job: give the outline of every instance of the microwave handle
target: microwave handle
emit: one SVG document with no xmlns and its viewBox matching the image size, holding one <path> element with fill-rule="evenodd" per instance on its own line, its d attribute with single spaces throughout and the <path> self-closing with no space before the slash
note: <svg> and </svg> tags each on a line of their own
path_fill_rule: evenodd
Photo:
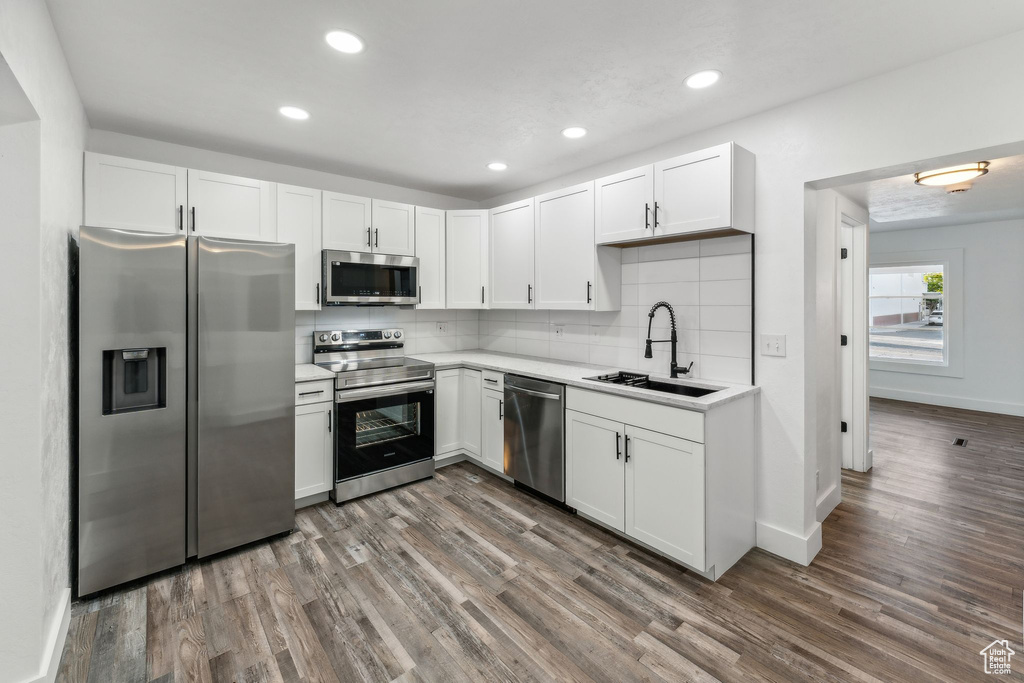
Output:
<svg viewBox="0 0 1024 683">
<path fill-rule="evenodd" d="M 365 399 L 413 393 L 419 391 L 434 389 L 434 380 L 405 383 L 382 388 L 375 387 L 362 389 L 342 390 L 336 391 L 335 403 L 346 403 Z"/>
</svg>

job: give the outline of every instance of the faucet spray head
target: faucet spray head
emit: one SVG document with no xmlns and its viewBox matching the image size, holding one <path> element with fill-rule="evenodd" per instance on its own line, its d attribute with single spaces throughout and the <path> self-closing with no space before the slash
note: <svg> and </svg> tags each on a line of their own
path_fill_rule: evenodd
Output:
<svg viewBox="0 0 1024 683">
<path fill-rule="evenodd" d="M 649 337 L 646 341 L 645 351 L 644 354 L 644 358 L 649 359 L 653 358 L 652 345 L 652 341 Z"/>
</svg>

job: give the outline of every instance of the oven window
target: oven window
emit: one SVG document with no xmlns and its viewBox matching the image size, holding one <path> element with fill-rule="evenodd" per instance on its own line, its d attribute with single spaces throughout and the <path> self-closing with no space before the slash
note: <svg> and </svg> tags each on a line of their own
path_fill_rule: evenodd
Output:
<svg viewBox="0 0 1024 683">
<path fill-rule="evenodd" d="M 357 412 L 355 416 L 355 433 L 356 448 L 363 448 L 413 436 L 418 436 L 421 432 L 419 403 L 411 403 L 402 405 L 376 408 Z"/>
<path fill-rule="evenodd" d="M 332 262 L 331 267 L 331 297 L 363 297 L 370 296 L 393 297 L 410 297 L 415 295 L 414 269 L 407 266 L 387 266 L 376 264 Z"/>
</svg>

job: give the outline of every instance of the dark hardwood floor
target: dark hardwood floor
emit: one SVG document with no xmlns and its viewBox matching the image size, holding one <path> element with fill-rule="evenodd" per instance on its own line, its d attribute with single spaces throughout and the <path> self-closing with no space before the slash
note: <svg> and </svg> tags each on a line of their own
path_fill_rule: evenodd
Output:
<svg viewBox="0 0 1024 683">
<path fill-rule="evenodd" d="M 234 681 L 611 681 L 862 681 L 983 681 L 981 649 L 995 639 L 1007 639 L 1018 654 L 1011 680 L 1024 680 L 1024 647 L 1021 642 L 1024 571 L 1024 419 L 879 400 L 871 402 L 875 470 L 867 474 L 843 472 L 843 502 L 824 524 L 824 548 L 810 567 L 802 567 L 755 549 L 716 583 L 708 582 L 517 490 L 470 464 L 442 468 L 435 478 L 338 507 L 328 503 L 299 511 L 294 534 L 184 567 L 145 583 L 75 604 L 58 682 Z M 966 449 L 949 444 L 957 436 L 969 439 Z"/>
</svg>

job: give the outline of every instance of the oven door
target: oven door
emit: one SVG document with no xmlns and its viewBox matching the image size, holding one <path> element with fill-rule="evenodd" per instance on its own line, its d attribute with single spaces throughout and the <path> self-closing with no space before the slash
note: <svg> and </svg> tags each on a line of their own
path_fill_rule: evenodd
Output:
<svg viewBox="0 0 1024 683">
<path fill-rule="evenodd" d="M 324 250 L 323 258 L 324 302 L 328 305 L 389 304 L 418 304 L 418 258 L 412 257 Z"/>
<path fill-rule="evenodd" d="M 335 478 L 338 482 L 432 458 L 434 454 L 434 382 L 430 380 L 375 388 L 345 390 L 336 392 Z"/>
</svg>

